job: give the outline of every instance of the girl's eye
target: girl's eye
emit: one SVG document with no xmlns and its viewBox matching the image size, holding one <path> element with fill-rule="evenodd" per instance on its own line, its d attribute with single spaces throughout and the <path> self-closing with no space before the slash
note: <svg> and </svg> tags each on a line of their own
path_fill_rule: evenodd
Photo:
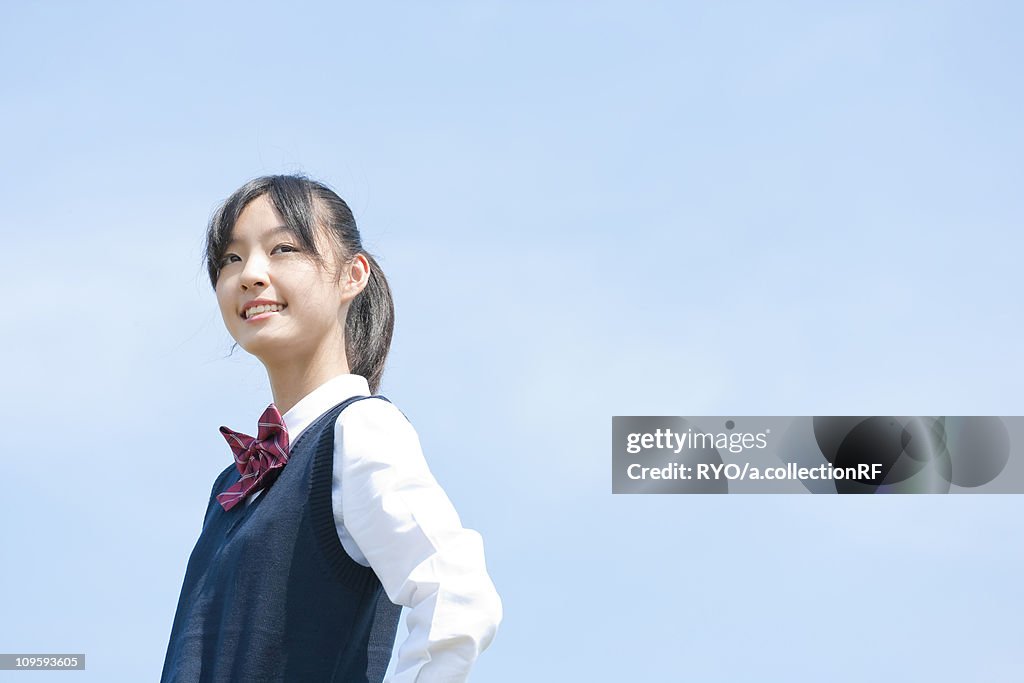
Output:
<svg viewBox="0 0 1024 683">
<path fill-rule="evenodd" d="M 298 252 L 298 249 L 292 245 L 288 244 L 282 244 L 276 246 L 271 253 L 274 253 L 280 251 L 284 253 Z M 219 265 L 222 268 L 235 261 L 241 261 L 240 257 L 234 254 L 227 254 L 220 260 Z"/>
</svg>

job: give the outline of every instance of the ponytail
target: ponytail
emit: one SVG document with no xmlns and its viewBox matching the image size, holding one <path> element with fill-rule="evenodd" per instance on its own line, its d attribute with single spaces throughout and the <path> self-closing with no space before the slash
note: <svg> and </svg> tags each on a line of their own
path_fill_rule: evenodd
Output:
<svg viewBox="0 0 1024 683">
<path fill-rule="evenodd" d="M 361 293 L 354 298 L 347 315 L 345 333 L 346 351 L 351 373 L 363 376 L 367 379 L 371 393 L 377 393 L 380 384 L 394 329 L 394 309 L 391 291 L 386 278 L 373 257 L 364 251 L 363 253 L 370 265 L 369 281 Z"/>
</svg>

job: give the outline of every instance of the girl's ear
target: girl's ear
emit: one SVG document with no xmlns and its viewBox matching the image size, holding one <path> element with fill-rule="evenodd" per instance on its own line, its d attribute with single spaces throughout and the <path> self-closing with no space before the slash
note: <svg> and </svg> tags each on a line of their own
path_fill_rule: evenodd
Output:
<svg viewBox="0 0 1024 683">
<path fill-rule="evenodd" d="M 360 253 L 354 256 L 347 267 L 346 276 L 344 286 L 345 299 L 350 300 L 362 292 L 369 282 L 370 274 L 370 266 L 368 261 L 364 254 Z"/>
</svg>

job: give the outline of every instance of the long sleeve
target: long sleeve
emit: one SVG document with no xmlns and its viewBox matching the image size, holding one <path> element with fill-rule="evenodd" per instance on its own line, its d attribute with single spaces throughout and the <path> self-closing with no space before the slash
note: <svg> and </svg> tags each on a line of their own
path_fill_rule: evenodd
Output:
<svg viewBox="0 0 1024 683">
<path fill-rule="evenodd" d="M 355 403 L 342 413 L 335 425 L 333 511 L 343 546 L 356 561 L 373 568 L 391 601 L 410 608 L 407 616 L 408 638 L 400 644 L 394 676 L 387 683 L 459 683 L 466 680 L 476 658 L 492 642 L 502 618 L 502 603 L 486 570 L 482 538 L 475 530 L 464 528 L 453 504 L 428 469 L 415 429 L 395 406 L 386 401 L 371 399 Z"/>
</svg>

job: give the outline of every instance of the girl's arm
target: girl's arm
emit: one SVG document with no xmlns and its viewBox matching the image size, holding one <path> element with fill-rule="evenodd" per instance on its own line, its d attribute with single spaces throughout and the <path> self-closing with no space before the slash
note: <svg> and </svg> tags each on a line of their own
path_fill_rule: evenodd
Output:
<svg viewBox="0 0 1024 683">
<path fill-rule="evenodd" d="M 399 649 L 393 683 L 440 681 L 455 683 L 466 679 L 476 658 L 491 643 L 502 618 L 502 603 L 486 570 L 482 538 L 476 531 L 464 528 L 454 506 L 427 467 L 416 431 L 400 411 L 388 401 L 370 399 L 355 403 L 342 412 L 335 426 L 335 453 L 335 492 L 341 495 L 334 500 L 335 519 L 350 545 L 354 541 L 363 557 L 354 557 L 373 568 L 391 601 L 410 608 L 406 622 L 410 634 Z"/>
</svg>

